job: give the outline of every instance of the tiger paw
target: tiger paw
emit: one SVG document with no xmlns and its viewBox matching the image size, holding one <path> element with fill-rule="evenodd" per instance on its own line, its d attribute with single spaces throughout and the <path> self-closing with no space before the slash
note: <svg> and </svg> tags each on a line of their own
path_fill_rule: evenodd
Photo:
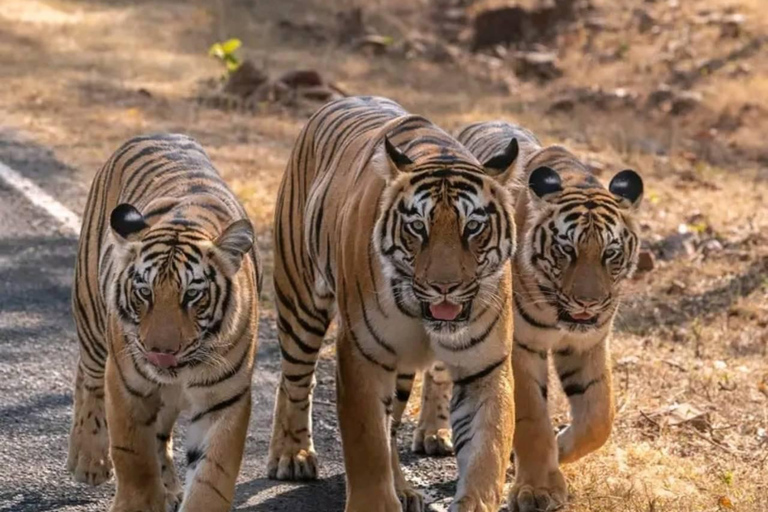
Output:
<svg viewBox="0 0 768 512">
<path fill-rule="evenodd" d="M 70 437 L 69 450 L 67 468 L 77 482 L 85 483 L 91 485 L 98 485 L 108 480 L 111 476 L 112 466 L 108 451 L 108 434 L 105 427 L 95 433 L 82 428 L 74 427 Z"/>
<path fill-rule="evenodd" d="M 288 449 L 275 453 L 270 450 L 268 469 L 268 475 L 270 479 L 297 481 L 308 480 L 314 480 L 318 478 L 318 465 L 317 456 L 313 449 L 308 450 L 299 448 L 288 448 Z"/>
<path fill-rule="evenodd" d="M 412 451 L 415 453 L 423 453 L 430 456 L 445 456 L 453 454 L 454 450 L 451 438 L 451 431 L 445 428 L 434 430 L 418 427 L 414 432 L 412 444 Z"/>
<path fill-rule="evenodd" d="M 165 512 L 177 512 L 180 508 L 182 502 L 183 496 L 183 489 L 179 486 L 178 488 L 173 490 L 166 488 L 165 497 Z"/>
<path fill-rule="evenodd" d="M 397 490 L 398 498 L 402 507 L 402 512 L 424 512 L 425 508 L 423 496 L 417 491 L 411 487 Z"/>
<path fill-rule="evenodd" d="M 564 477 L 559 469 L 550 472 L 541 482 L 525 478 L 518 479 L 510 492 L 508 503 L 511 512 L 538 512 L 560 510 L 567 502 L 567 489 Z"/>
<path fill-rule="evenodd" d="M 164 499 L 155 493 L 147 493 L 146 490 L 139 490 L 129 493 L 118 494 L 113 503 L 110 512 L 167 512 L 166 503 Z"/>
<path fill-rule="evenodd" d="M 492 502 L 492 500 L 484 500 L 479 497 L 469 496 L 465 496 L 454 501 L 449 510 L 451 512 L 497 512 L 499 507 L 498 502 Z"/>
</svg>

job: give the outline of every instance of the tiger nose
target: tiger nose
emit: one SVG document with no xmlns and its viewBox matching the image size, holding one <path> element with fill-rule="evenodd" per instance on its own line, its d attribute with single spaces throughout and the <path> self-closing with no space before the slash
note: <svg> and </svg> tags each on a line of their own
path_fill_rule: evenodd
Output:
<svg viewBox="0 0 768 512">
<path fill-rule="evenodd" d="M 460 281 L 454 281 L 452 282 L 429 282 L 430 286 L 439 291 L 441 294 L 446 295 L 457 289 L 461 283 Z"/>
<path fill-rule="evenodd" d="M 586 308 L 589 308 L 597 306 L 605 299 L 605 297 L 601 298 L 579 296 L 575 297 L 578 304 Z"/>
</svg>

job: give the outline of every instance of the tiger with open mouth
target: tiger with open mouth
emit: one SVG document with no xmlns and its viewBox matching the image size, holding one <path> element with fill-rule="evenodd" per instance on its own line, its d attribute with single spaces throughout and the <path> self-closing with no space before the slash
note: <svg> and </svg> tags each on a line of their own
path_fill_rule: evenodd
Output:
<svg viewBox="0 0 768 512">
<path fill-rule="evenodd" d="M 513 261 L 514 285 L 514 343 L 513 362 L 517 419 L 514 444 L 516 479 L 509 498 L 510 509 L 523 512 L 556 508 L 567 501 L 567 488 L 558 464 L 574 461 L 604 445 L 610 434 L 614 415 L 609 347 L 609 338 L 621 295 L 621 286 L 636 268 L 639 248 L 639 231 L 635 217 L 643 196 L 643 180 L 632 170 L 622 170 L 612 177 L 607 191 L 579 158 L 561 146 L 543 147 L 530 130 L 502 121 L 474 123 L 459 130 L 457 137 L 479 160 L 492 156 L 512 140 L 517 140 L 521 154 L 513 165 L 518 249 Z M 414 439 L 414 449 L 433 454 L 449 453 L 452 447 L 448 425 L 433 412 L 446 406 L 450 390 L 442 368 L 438 365 L 425 373 L 425 404 Z M 571 423 L 555 436 L 548 411 L 548 361 L 550 354 L 571 408 Z"/>
<path fill-rule="evenodd" d="M 282 365 L 269 458 L 269 476 L 286 480 L 317 479 L 317 458 L 312 440 L 311 409 L 315 367 L 326 330 L 337 312 L 337 397 L 347 483 L 346 512 L 423 512 L 424 499 L 405 479 L 399 463 L 395 434 L 415 373 L 435 359 L 442 361 L 454 389 L 454 400 L 444 413 L 455 429 L 459 480 L 452 512 L 478 512 L 498 509 L 514 430 L 513 380 L 509 356 L 512 348 L 511 277 L 510 259 L 515 249 L 511 196 L 505 185 L 512 173 L 505 172 L 517 156 L 516 140 L 480 162 L 448 134 L 424 118 L 409 114 L 395 102 L 381 98 L 355 97 L 328 103 L 311 118 L 300 134 L 279 191 L 275 227 L 275 286 Z"/>
</svg>

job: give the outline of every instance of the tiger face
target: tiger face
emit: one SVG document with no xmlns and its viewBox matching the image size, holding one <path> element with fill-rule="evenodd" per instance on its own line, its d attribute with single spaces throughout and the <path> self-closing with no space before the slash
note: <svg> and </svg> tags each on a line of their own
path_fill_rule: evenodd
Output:
<svg viewBox="0 0 768 512">
<path fill-rule="evenodd" d="M 534 273 L 546 301 L 557 308 L 560 327 L 575 331 L 587 331 L 602 325 L 606 313 L 612 315 L 618 304 L 621 283 L 636 269 L 639 248 L 638 231 L 632 216 L 642 200 L 643 182 L 639 175 L 631 170 L 624 170 L 615 175 L 606 191 L 592 175 L 579 175 L 579 179 L 564 183 L 559 173 L 550 167 L 543 166 L 534 170 L 529 177 L 529 211 L 524 245 L 521 256 L 522 264 Z"/>
<path fill-rule="evenodd" d="M 229 309 L 233 308 L 236 284 L 233 279 L 245 255 L 254 243 L 251 223 L 245 219 L 236 221 L 214 240 L 202 230 L 178 219 L 158 222 L 150 226 L 140 212 L 131 205 L 121 204 L 113 210 L 110 220 L 118 269 L 111 275 L 112 285 L 107 297 L 123 328 L 134 362 L 157 380 L 166 382 L 175 379 L 181 370 L 203 364 L 215 365 L 219 356 L 215 351 L 220 334 L 225 328 Z"/>
<path fill-rule="evenodd" d="M 375 228 L 374 244 L 401 311 L 423 320 L 426 330 L 433 335 L 455 336 L 465 330 L 471 320 L 493 301 L 499 278 L 515 249 L 515 229 L 512 212 L 512 196 L 504 186 L 510 174 L 499 172 L 508 168 L 517 156 L 517 144 L 514 140 L 505 151 L 486 162 L 485 169 L 468 161 L 414 163 L 385 139 L 386 163 L 384 172 L 387 182 Z"/>
</svg>

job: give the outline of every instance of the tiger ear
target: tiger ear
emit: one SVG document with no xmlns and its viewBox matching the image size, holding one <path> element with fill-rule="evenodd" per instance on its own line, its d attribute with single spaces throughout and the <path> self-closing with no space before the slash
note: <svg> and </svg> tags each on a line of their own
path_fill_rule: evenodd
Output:
<svg viewBox="0 0 768 512">
<path fill-rule="evenodd" d="M 388 182 L 392 181 L 401 173 L 411 172 L 413 165 L 413 161 L 407 156 L 402 151 L 392 144 L 388 137 L 385 134 L 383 145 L 378 148 L 373 158 L 373 163 L 375 171 Z"/>
<path fill-rule="evenodd" d="M 619 205 L 623 208 L 634 210 L 638 208 L 642 200 L 644 189 L 642 178 L 633 170 L 628 169 L 618 172 L 612 179 L 609 185 L 609 191 L 619 199 Z"/>
<path fill-rule="evenodd" d="M 552 168 L 545 166 L 541 166 L 534 170 L 529 177 L 528 184 L 529 188 L 538 199 L 547 200 L 545 196 L 563 191 L 561 178 L 559 174 Z"/>
<path fill-rule="evenodd" d="M 119 240 L 132 241 L 137 239 L 141 232 L 149 227 L 144 217 L 138 209 L 127 203 L 122 203 L 113 209 L 110 216 L 110 225 L 113 231 L 117 236 Z"/>
<path fill-rule="evenodd" d="M 519 154 L 519 145 L 516 138 L 512 138 L 506 148 L 502 151 L 493 155 L 484 162 L 483 165 L 487 174 L 493 177 L 503 185 L 509 181 L 513 175 L 514 171 L 513 165 Z"/>
<path fill-rule="evenodd" d="M 244 254 L 251 250 L 254 242 L 254 234 L 252 225 L 248 219 L 241 219 L 231 224 L 218 236 L 214 242 L 212 250 L 219 260 L 224 263 L 227 275 L 234 275 L 240 267 Z"/>
</svg>

